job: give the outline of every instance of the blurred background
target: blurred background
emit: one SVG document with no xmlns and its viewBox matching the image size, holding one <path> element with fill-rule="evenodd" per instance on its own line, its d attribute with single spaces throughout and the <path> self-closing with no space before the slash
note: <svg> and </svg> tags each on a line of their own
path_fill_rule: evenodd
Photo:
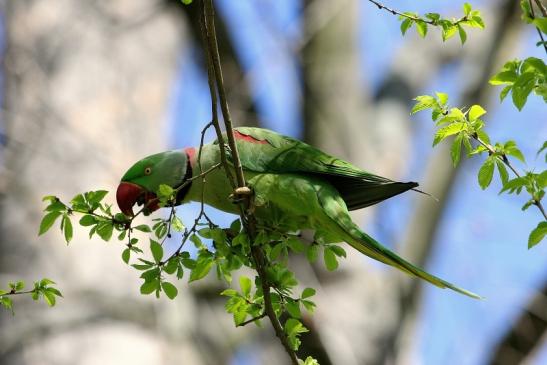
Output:
<svg viewBox="0 0 547 365">
<path fill-rule="evenodd" d="M 487 129 L 494 141 L 515 140 L 527 157 L 527 168 L 546 168 L 535 154 L 547 135 L 545 104 L 533 94 L 521 113 L 508 100 L 499 104 L 499 91 L 485 82 L 510 58 L 545 57 L 533 28 L 523 25 L 517 0 L 473 0 L 473 6 L 482 10 L 487 29 L 470 31 L 464 48 L 457 37 L 443 44 L 439 33 L 432 28 L 424 41 L 413 30 L 402 38 L 397 18 L 364 0 L 217 0 L 216 4 L 221 57 L 232 117 L 237 125 L 259 126 L 297 137 L 376 173 L 395 179 L 416 181 L 439 202 L 411 192 L 354 215 L 365 230 L 390 247 L 439 276 L 486 297 L 482 302 L 414 281 L 349 249 L 347 258 L 336 273 L 327 273 L 320 261 L 315 267 L 296 256 L 290 263 L 303 285 L 318 289 L 316 314 L 303 320 L 312 333 L 303 337 L 302 353 L 314 355 L 323 364 L 547 364 L 547 243 L 528 251 L 527 236 L 540 220 L 538 210 L 519 211 L 526 198 L 496 194 L 501 187 L 497 181 L 486 191 L 481 191 L 475 178 L 481 158 L 471 159 L 453 170 L 447 143 L 432 149 L 433 125 L 427 114 L 409 117 L 413 96 L 441 91 L 449 93 L 452 105 L 482 104 L 487 110 Z M 0 284 L 19 278 L 31 282 L 44 276 L 54 279 L 65 296 L 53 309 L 23 297 L 15 299 L 16 315 L 0 311 L 0 363 L 13 365 L 206 364 L 285 364 L 288 360 L 267 322 L 262 330 L 252 325 L 235 329 L 218 292 L 224 288 L 213 276 L 196 284 L 178 283 L 179 295 L 174 301 L 139 295 L 139 275 L 120 260 L 122 245 L 87 239 L 87 231 L 76 229 L 74 241 L 67 247 L 58 231 L 37 238 L 43 195 L 55 194 L 67 201 L 78 192 L 101 189 L 114 191 L 121 176 L 133 161 L 151 153 L 199 143 L 199 132 L 210 119 L 210 103 L 200 41 L 197 5 L 184 6 L 177 0 L 5 0 L 1 3 L 1 39 L 0 202 Z M 405 11 L 438 12 L 446 16 L 461 17 L 463 1 L 385 1 L 386 5 Z M 195 216 L 195 205 L 177 210 L 188 223 Z M 227 214 L 211 212 L 219 224 L 233 220 Z"/>
</svg>

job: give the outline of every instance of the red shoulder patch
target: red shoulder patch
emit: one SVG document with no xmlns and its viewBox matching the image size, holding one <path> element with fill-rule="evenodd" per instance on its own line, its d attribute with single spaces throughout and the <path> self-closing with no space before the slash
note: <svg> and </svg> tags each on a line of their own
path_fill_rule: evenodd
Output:
<svg viewBox="0 0 547 365">
<path fill-rule="evenodd" d="M 196 149 L 193 147 L 188 147 L 184 149 L 185 152 L 189 161 L 190 161 L 191 166 L 193 166 L 195 165 L 195 161 Z"/>
<path fill-rule="evenodd" d="M 246 135 L 236 130 L 234 130 L 234 136 L 236 140 L 240 140 L 252 143 L 261 144 L 268 144 L 270 143 L 266 140 L 261 140 L 257 139 L 252 136 L 248 135 Z"/>
</svg>

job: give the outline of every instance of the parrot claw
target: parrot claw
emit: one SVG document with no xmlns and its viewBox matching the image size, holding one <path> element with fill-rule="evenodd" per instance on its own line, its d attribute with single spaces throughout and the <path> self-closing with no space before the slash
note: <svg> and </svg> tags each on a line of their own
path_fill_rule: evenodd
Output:
<svg viewBox="0 0 547 365">
<path fill-rule="evenodd" d="M 235 189 L 233 193 L 229 195 L 229 199 L 231 200 L 233 204 L 237 204 L 242 202 L 244 200 L 244 196 L 249 196 L 253 195 L 253 191 L 248 187 L 239 187 Z"/>
</svg>

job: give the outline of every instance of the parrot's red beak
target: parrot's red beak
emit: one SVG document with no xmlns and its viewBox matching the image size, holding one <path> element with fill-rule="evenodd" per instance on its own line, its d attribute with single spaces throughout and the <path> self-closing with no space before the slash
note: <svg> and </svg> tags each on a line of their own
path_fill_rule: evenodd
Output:
<svg viewBox="0 0 547 365">
<path fill-rule="evenodd" d="M 122 213 L 129 217 L 134 217 L 133 206 L 136 204 L 145 205 L 144 211 L 145 215 L 159 209 L 158 200 L 156 194 L 149 192 L 141 186 L 127 182 L 121 182 L 117 189 L 116 196 L 117 203 Z"/>
</svg>

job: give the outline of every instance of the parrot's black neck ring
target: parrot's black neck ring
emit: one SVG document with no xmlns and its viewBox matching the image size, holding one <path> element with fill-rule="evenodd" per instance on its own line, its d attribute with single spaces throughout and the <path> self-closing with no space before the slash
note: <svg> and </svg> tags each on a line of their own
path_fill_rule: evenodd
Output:
<svg viewBox="0 0 547 365">
<path fill-rule="evenodd" d="M 193 172 L 190 160 L 188 156 L 187 161 L 186 172 L 184 177 L 180 184 L 179 185 L 174 188 L 177 189 L 191 179 L 192 177 Z M 180 189 L 177 193 L 176 200 L 177 204 L 180 204 L 185 197 L 189 190 L 192 184 L 191 180 L 190 182 Z"/>
</svg>

